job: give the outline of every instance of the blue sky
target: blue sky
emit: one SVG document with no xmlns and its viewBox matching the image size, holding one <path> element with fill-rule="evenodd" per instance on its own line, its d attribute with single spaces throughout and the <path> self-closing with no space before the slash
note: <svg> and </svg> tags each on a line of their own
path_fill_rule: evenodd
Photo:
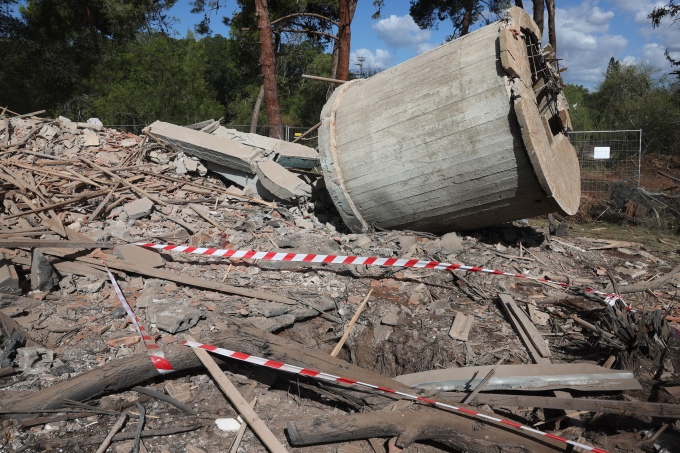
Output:
<svg viewBox="0 0 680 453">
<path fill-rule="evenodd" d="M 628 63 L 647 62 L 667 72 L 671 69 L 664 56 L 665 49 L 669 49 L 676 58 L 680 59 L 680 24 L 662 23 L 660 27 L 653 29 L 647 16 L 655 6 L 661 6 L 668 1 L 629 0 L 556 0 L 557 8 L 556 14 L 558 55 L 562 60 L 561 64 L 569 69 L 562 75 L 567 83 L 581 84 L 593 90 L 601 80 L 611 56 Z M 359 0 L 352 28 L 351 58 L 352 70 L 356 70 L 357 57 L 364 57 L 364 65 L 384 69 L 393 66 L 441 44 L 453 32 L 450 22 L 440 22 L 438 30 L 420 30 L 409 15 L 409 0 L 387 0 L 380 19 L 376 20 L 371 18 L 374 12 L 371 0 Z M 180 0 L 171 12 L 182 22 L 175 27 L 181 35 L 200 20 L 201 16 L 188 14 L 188 0 Z M 227 35 L 229 30 L 221 24 L 221 18 L 234 12 L 236 4 L 232 1 L 212 19 L 213 33 Z M 531 7 L 531 1 L 524 0 L 525 7 Z"/>
</svg>

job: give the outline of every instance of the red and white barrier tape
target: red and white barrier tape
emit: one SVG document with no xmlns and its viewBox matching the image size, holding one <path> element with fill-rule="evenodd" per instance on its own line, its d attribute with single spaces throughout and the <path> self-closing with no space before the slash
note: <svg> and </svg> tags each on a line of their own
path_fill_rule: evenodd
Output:
<svg viewBox="0 0 680 453">
<path fill-rule="evenodd" d="M 175 371 L 169 362 L 165 357 L 161 349 L 148 334 L 132 310 L 113 275 L 110 271 L 105 261 L 103 261 L 105 267 L 111 281 L 114 290 L 141 338 L 152 362 L 157 371 L 161 374 L 167 374 Z"/>
<path fill-rule="evenodd" d="M 134 245 L 161 250 L 229 258 L 312 263 L 319 263 L 349 265 L 366 265 L 392 267 L 403 267 L 455 271 L 463 271 L 469 273 L 481 273 L 504 276 L 557 285 L 563 288 L 573 288 L 569 284 L 536 277 L 531 277 L 521 274 L 507 272 L 462 264 L 408 259 L 331 255 L 288 253 L 236 250 L 209 248 L 163 244 L 145 243 L 141 242 Z M 588 287 L 579 287 L 586 292 L 601 296 L 608 305 L 615 306 L 616 302 L 620 302 L 627 311 L 638 312 L 630 307 L 619 294 L 601 292 Z M 670 326 L 671 334 L 680 341 L 680 330 Z"/>
<path fill-rule="evenodd" d="M 477 272 L 494 275 L 498 275 L 529 280 L 557 285 L 564 288 L 568 288 L 572 286 L 565 283 L 513 273 L 461 264 L 411 259 L 383 258 L 375 257 L 345 256 L 310 254 L 269 252 L 207 248 L 165 244 L 143 243 L 139 242 L 134 245 L 161 250 L 229 258 L 312 263 L 318 263 L 352 265 L 366 265 L 392 267 L 403 267 L 455 271 L 463 271 L 469 273 Z M 582 288 L 587 292 L 603 296 L 610 305 L 614 305 L 617 300 L 623 301 L 620 295 L 606 293 L 587 288 Z"/>
<path fill-rule="evenodd" d="M 508 420 L 481 413 L 465 408 L 443 403 L 424 397 L 415 395 L 352 379 L 334 375 L 315 370 L 288 364 L 214 346 L 197 342 L 185 341 L 182 345 L 198 348 L 245 362 L 261 366 L 332 382 L 366 387 L 383 392 L 402 396 L 409 399 L 483 419 L 503 424 L 517 429 L 553 439 L 566 444 L 596 453 L 609 453 L 605 450 L 590 446 L 548 433 Z"/>
</svg>

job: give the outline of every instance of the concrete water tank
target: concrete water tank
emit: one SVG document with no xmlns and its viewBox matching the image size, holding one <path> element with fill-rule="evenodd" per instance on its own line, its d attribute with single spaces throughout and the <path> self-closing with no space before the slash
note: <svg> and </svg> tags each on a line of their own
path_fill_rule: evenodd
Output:
<svg viewBox="0 0 680 453">
<path fill-rule="evenodd" d="M 504 20 L 482 28 L 369 78 L 351 81 L 338 87 L 323 109 L 319 134 L 319 147 L 326 186 L 347 226 L 354 232 L 366 231 L 374 226 L 386 229 L 407 229 L 437 233 L 478 228 L 553 212 L 571 215 L 577 212 L 580 199 L 580 179 L 577 155 L 565 134 L 570 128 L 566 102 L 561 92 L 561 81 L 548 51 L 540 49 L 541 37 L 537 26 L 525 11 L 515 7 L 506 12 Z"/>
</svg>

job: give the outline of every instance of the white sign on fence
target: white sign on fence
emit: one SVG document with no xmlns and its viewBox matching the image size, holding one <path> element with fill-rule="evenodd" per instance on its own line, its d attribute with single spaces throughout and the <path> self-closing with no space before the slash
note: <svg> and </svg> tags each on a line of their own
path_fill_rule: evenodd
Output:
<svg viewBox="0 0 680 453">
<path fill-rule="evenodd" d="M 610 157 L 610 147 L 594 147 L 594 159 L 609 159 Z"/>
</svg>

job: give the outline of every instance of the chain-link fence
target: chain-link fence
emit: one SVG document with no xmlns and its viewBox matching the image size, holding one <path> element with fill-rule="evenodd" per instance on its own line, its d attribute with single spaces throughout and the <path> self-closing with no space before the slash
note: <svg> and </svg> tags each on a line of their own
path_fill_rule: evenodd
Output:
<svg viewBox="0 0 680 453">
<path fill-rule="evenodd" d="M 582 193 L 596 199 L 605 199 L 609 198 L 612 186 L 617 183 L 625 182 L 634 187 L 640 187 L 640 171 L 642 150 L 641 145 L 642 130 L 621 130 L 619 131 L 581 131 L 568 133 L 570 140 L 577 152 L 580 164 Z"/>
</svg>

